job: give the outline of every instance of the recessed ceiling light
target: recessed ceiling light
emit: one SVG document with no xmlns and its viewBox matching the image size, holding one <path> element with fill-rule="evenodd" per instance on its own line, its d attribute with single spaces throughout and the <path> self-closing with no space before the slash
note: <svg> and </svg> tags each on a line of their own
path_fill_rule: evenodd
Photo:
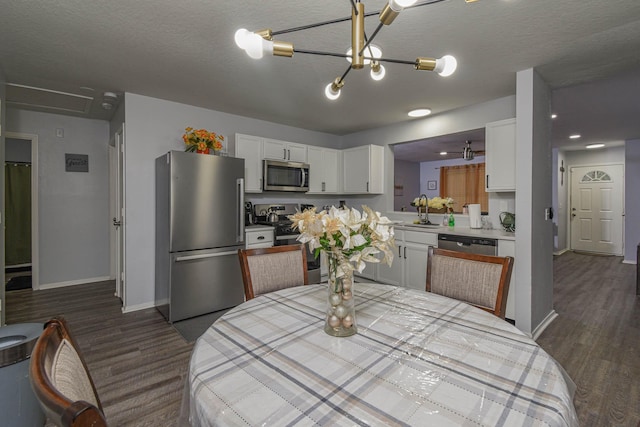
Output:
<svg viewBox="0 0 640 427">
<path fill-rule="evenodd" d="M 408 115 L 411 117 L 423 117 L 428 115 L 431 114 L 431 109 L 427 108 L 424 108 L 420 109 L 416 109 L 409 112 Z"/>
<path fill-rule="evenodd" d="M 553 119 L 557 118 L 557 114 L 551 114 L 551 119 Z"/>
<path fill-rule="evenodd" d="M 594 144 L 588 145 L 585 147 L 588 149 L 592 149 L 601 148 L 605 146 L 605 144 L 599 143 L 598 144 Z"/>
<path fill-rule="evenodd" d="M 439 153 L 440 155 L 444 156 L 448 154 L 448 152 L 444 151 L 443 151 Z"/>
<path fill-rule="evenodd" d="M 572 134 L 574 135 L 570 135 L 569 138 L 572 139 L 577 139 L 581 137 L 581 135 L 579 134 Z"/>
</svg>

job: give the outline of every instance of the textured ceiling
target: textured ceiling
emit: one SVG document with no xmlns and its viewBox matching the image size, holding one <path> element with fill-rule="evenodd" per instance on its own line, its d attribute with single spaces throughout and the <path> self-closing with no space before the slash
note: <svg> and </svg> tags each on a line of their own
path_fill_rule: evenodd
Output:
<svg viewBox="0 0 640 427">
<path fill-rule="evenodd" d="M 375 38 L 385 57 L 414 61 L 417 56 L 456 55 L 459 71 L 446 79 L 434 73 L 416 71 L 409 65 L 387 64 L 387 77 L 381 82 L 372 81 L 365 70 L 351 70 L 340 98 L 333 103 L 323 96 L 324 86 L 347 69 L 345 59 L 297 54 L 292 58 L 268 57 L 255 62 L 233 44 L 233 35 L 237 28 L 279 30 L 350 15 L 350 2 L 345 0 L 304 1 L 269 1 L 79 0 L 34 0 L 4 2 L 0 16 L 0 64 L 9 83 L 43 88 L 93 98 L 87 113 L 66 113 L 109 120 L 113 111 L 102 110 L 103 91 L 131 92 L 318 131 L 339 135 L 409 120 L 406 111 L 418 107 L 430 107 L 435 114 L 515 93 L 515 72 L 534 67 L 554 90 L 553 101 L 560 117 L 554 123 L 554 146 L 565 144 L 567 132 L 580 131 L 584 143 L 594 140 L 615 140 L 639 137 L 640 53 L 640 0 L 482 0 L 468 4 L 461 0 L 450 0 L 404 10 L 390 26 L 385 26 Z M 275 39 L 293 42 L 297 49 L 343 52 L 349 46 L 350 24 L 346 22 L 315 29 L 285 34 Z M 363 0 L 367 12 L 381 10 L 385 0 Z M 366 18 L 366 33 L 371 36 L 379 20 L 374 16 Z"/>
</svg>

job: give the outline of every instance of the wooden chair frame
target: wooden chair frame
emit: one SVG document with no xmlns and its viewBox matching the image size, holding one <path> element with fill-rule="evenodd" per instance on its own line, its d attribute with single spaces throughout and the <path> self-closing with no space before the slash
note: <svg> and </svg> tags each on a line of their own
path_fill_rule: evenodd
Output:
<svg viewBox="0 0 640 427">
<path fill-rule="evenodd" d="M 62 317 L 56 317 L 45 323 L 43 332 L 37 341 L 31 355 L 29 371 L 32 388 L 44 411 L 47 418 L 57 426 L 88 427 L 106 427 L 107 425 L 103 410 L 95 386 L 83 357 L 75 340 L 71 335 L 66 320 Z M 67 340 L 74 348 L 86 373 L 98 405 L 97 407 L 90 403 L 82 400 L 78 401 L 72 401 L 62 394 L 53 384 L 49 376 L 50 366 L 53 362 L 55 355 L 63 340 Z"/>
<path fill-rule="evenodd" d="M 431 287 L 432 259 L 434 255 L 443 256 L 473 261 L 503 265 L 497 291 L 496 301 L 493 309 L 485 307 L 469 302 L 468 303 L 491 313 L 503 319 L 505 318 L 506 304 L 513 266 L 514 258 L 509 256 L 503 257 L 466 253 L 429 247 L 428 252 L 426 287 L 426 291 L 431 293 Z"/>
<path fill-rule="evenodd" d="M 302 256 L 303 268 L 304 285 L 308 285 L 307 258 L 305 245 L 301 244 L 296 244 L 292 245 L 277 246 L 266 248 L 244 249 L 239 249 L 238 252 L 241 268 L 245 293 L 245 297 L 247 301 L 256 297 L 255 296 L 248 260 L 249 257 L 270 254 L 295 251 L 300 251 Z"/>
</svg>

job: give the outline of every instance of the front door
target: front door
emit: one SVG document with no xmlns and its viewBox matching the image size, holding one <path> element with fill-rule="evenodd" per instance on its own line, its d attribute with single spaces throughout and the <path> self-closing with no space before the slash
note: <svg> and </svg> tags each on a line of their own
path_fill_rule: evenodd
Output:
<svg viewBox="0 0 640 427">
<path fill-rule="evenodd" d="M 623 255 L 623 184 L 624 176 L 623 165 L 599 165 L 601 166 L 577 167 L 571 167 L 571 192 L 570 209 L 571 249 L 602 254 Z"/>
</svg>

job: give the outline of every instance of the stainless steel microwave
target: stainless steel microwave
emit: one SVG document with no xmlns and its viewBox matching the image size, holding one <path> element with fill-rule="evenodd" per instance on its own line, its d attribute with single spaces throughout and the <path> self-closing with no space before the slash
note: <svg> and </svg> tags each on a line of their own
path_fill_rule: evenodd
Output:
<svg viewBox="0 0 640 427">
<path fill-rule="evenodd" d="M 263 160 L 263 191 L 307 192 L 309 189 L 309 165 L 305 163 L 287 161 L 267 160 Z"/>
</svg>

